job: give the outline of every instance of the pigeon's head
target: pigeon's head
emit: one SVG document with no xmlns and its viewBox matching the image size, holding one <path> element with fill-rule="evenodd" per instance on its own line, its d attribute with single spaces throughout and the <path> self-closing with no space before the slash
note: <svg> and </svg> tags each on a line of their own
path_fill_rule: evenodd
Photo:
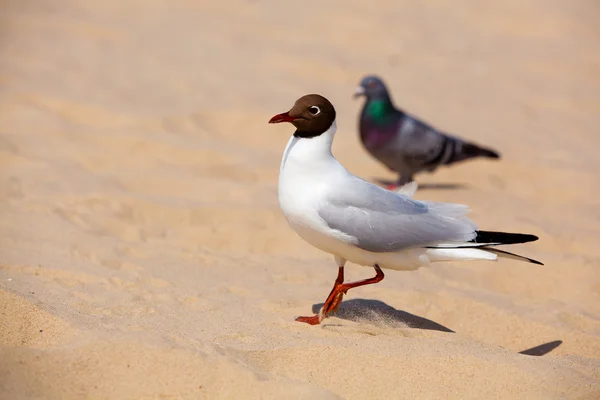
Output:
<svg viewBox="0 0 600 400">
<path fill-rule="evenodd" d="M 383 81 L 379 77 L 372 75 L 363 78 L 361 81 L 354 94 L 355 98 L 366 95 L 367 99 L 380 99 L 389 97 L 386 86 Z"/>
<path fill-rule="evenodd" d="M 310 94 L 302 97 L 297 100 L 292 108 L 287 112 L 276 115 L 270 119 L 269 123 L 276 123 L 289 122 L 297 128 L 295 136 L 309 138 L 318 136 L 327 131 L 332 125 L 336 117 L 336 112 L 332 104 L 323 96 L 316 94 Z"/>
</svg>

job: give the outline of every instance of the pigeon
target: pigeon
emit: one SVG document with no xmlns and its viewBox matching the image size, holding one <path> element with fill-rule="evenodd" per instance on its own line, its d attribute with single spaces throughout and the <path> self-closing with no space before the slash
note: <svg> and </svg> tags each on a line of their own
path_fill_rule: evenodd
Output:
<svg viewBox="0 0 600 400">
<path fill-rule="evenodd" d="M 323 96 L 311 93 L 298 99 L 290 110 L 272 117 L 268 123 L 290 123 L 296 128 L 285 149 L 280 166 L 278 190 L 279 205 L 292 229 L 309 244 L 333 256 L 338 268 L 338 274 L 331 292 L 317 315 L 296 318 L 297 321 L 316 325 L 338 308 L 344 295 L 350 289 L 379 282 L 384 278 L 383 269 L 403 271 L 414 270 L 438 261 L 481 260 L 495 260 L 499 257 L 511 258 L 536 264 L 541 262 L 496 248 L 494 246 L 531 242 L 538 239 L 536 235 L 478 230 L 477 226 L 466 216 L 468 207 L 458 204 L 413 200 L 416 184 L 411 183 L 396 191 L 391 191 L 363 180 L 352 174 L 335 159 L 331 150 L 336 128 L 336 112 L 332 104 Z M 360 265 L 374 268 L 376 275 L 371 278 L 354 282 L 344 282 L 344 268 L 347 261 Z"/>
<path fill-rule="evenodd" d="M 457 162 L 478 157 L 497 159 L 501 156 L 496 151 L 482 147 L 441 131 L 394 106 L 384 82 L 376 76 L 368 76 L 363 78 L 353 97 L 366 96 L 366 101 L 360 114 L 359 127 L 361 141 L 368 152 L 390 169 L 398 173 L 399 177 L 396 183 L 389 186 L 388 189 L 394 189 L 413 180 L 415 174 L 424 171 L 432 172 L 440 166 L 453 164 Z"/>
</svg>

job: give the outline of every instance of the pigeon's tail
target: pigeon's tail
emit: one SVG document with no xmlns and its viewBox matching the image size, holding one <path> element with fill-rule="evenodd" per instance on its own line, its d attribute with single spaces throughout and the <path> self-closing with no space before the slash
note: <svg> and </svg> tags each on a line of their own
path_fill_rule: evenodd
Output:
<svg viewBox="0 0 600 400">
<path fill-rule="evenodd" d="M 500 154 L 493 150 L 475 145 L 475 144 L 464 142 L 456 138 L 449 138 L 448 143 L 451 147 L 452 151 L 445 164 L 450 164 L 472 158 L 481 157 L 496 159 L 500 158 Z"/>
<path fill-rule="evenodd" d="M 489 158 L 498 159 L 500 158 L 500 154 L 495 151 L 491 149 L 476 146 L 472 144 L 468 144 L 467 146 L 470 146 L 474 148 L 474 152 L 475 152 L 477 156 L 485 157 Z"/>
</svg>

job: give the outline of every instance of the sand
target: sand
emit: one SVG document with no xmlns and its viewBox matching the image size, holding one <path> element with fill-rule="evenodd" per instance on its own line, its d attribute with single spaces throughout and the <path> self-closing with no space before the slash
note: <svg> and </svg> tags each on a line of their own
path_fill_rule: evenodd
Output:
<svg viewBox="0 0 600 400">
<path fill-rule="evenodd" d="M 376 3 L 352 0 L 294 2 L 270 1 L 10 1 L 2 2 L 0 54 L 0 399 L 139 399 L 143 398 L 382 399 L 442 398 L 455 399 L 600 399 L 600 235 L 599 186 L 600 58 L 597 2 L 519 1 L 383 1 Z M 412 272 L 389 272 L 380 284 L 351 291 L 337 313 L 318 327 L 295 323 L 294 316 L 310 314 L 325 299 L 337 272 L 331 257 L 302 242 L 288 227 L 278 207 L 276 192 L 280 158 L 292 127 L 267 125 L 270 116 L 287 110 L 299 96 L 316 91 L 328 97 L 338 109 L 338 129 L 333 153 L 354 173 L 368 180 L 394 177 L 361 149 L 355 128 L 360 103 L 350 96 L 364 73 L 378 73 L 386 79 L 398 104 L 438 126 L 500 150 L 504 160 L 467 163 L 417 177 L 423 186 L 416 198 L 467 203 L 481 228 L 536 233 L 541 239 L 513 250 L 545 262 L 544 267 L 514 261 L 445 263 Z M 369 277 L 372 270 L 351 265 L 347 269 L 348 279 Z"/>
</svg>

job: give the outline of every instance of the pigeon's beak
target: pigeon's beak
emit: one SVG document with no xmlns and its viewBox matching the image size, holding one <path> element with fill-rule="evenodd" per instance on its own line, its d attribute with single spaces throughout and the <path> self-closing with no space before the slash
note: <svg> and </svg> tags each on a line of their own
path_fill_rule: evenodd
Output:
<svg viewBox="0 0 600 400">
<path fill-rule="evenodd" d="M 365 89 L 361 86 L 360 86 L 356 88 L 354 94 L 353 93 L 353 98 L 355 98 L 355 99 L 364 95 L 365 95 Z"/>
<path fill-rule="evenodd" d="M 274 123 L 291 122 L 295 120 L 296 118 L 289 115 L 289 111 L 284 113 L 278 114 L 272 117 L 269 121 L 269 123 Z"/>
</svg>

